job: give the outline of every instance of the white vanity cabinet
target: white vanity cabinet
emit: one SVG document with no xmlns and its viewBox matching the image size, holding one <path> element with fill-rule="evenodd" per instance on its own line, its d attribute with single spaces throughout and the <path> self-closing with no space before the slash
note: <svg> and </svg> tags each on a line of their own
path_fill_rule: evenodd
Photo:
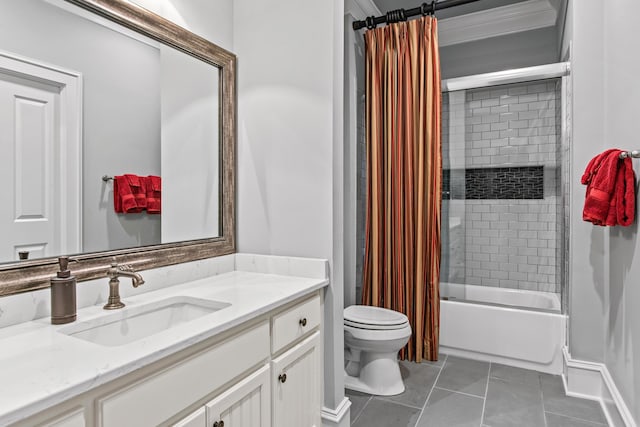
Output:
<svg viewBox="0 0 640 427">
<path fill-rule="evenodd" d="M 202 414 L 202 407 L 174 425 L 181 427 L 276 427 L 319 427 L 321 423 L 320 415 L 322 382 L 321 369 L 321 338 L 319 330 L 321 318 L 321 304 L 319 294 L 275 314 L 271 318 L 271 336 L 272 358 L 271 362 L 231 387 L 205 405 L 206 409 L 206 418 Z"/>
<path fill-rule="evenodd" d="M 319 427 L 321 415 L 322 373 L 321 320 L 322 306 L 321 291 L 315 291 L 307 296 L 252 318 L 220 334 L 84 393 L 16 424 L 17 426 L 81 427 L 85 426 L 112 427 L 131 426 L 220 427 Z"/>
<path fill-rule="evenodd" d="M 209 348 L 139 381 L 128 387 L 118 389 L 97 400 L 98 420 L 100 426 L 109 427 L 130 426 L 157 426 L 191 405 L 206 397 L 245 372 L 269 358 L 269 326 L 267 322 L 261 323 L 232 336 Z"/>
</svg>

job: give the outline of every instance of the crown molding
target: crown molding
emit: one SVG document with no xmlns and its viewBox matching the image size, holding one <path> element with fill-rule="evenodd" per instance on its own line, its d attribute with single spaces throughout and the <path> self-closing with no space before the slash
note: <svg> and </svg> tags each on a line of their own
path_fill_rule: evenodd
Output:
<svg viewBox="0 0 640 427">
<path fill-rule="evenodd" d="M 440 20 L 438 24 L 439 30 L 439 45 L 442 47 L 525 31 L 554 26 L 558 15 L 557 10 L 546 0 L 529 0 L 518 3 Z"/>
<path fill-rule="evenodd" d="M 363 20 L 369 16 L 378 16 L 382 15 L 382 13 L 372 0 L 347 0 L 345 3 L 345 14 L 351 14 L 355 20 Z"/>
</svg>

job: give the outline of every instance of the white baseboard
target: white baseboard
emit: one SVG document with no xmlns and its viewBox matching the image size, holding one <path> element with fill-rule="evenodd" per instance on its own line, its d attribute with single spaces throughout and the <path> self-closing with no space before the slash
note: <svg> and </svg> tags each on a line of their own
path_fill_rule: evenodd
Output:
<svg viewBox="0 0 640 427">
<path fill-rule="evenodd" d="M 573 359 L 565 346 L 563 352 L 565 368 L 563 379 L 566 395 L 600 402 L 609 425 L 613 427 L 638 427 L 631 414 L 605 364 Z"/>
<path fill-rule="evenodd" d="M 350 427 L 350 411 L 351 401 L 347 398 L 349 397 L 345 397 L 335 409 L 328 408 L 323 406 L 321 411 L 322 423 L 322 427 Z"/>
</svg>

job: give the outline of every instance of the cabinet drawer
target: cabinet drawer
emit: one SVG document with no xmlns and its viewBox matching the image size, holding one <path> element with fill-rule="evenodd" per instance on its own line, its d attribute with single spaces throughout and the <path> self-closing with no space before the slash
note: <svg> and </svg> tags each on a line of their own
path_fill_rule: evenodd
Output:
<svg viewBox="0 0 640 427">
<path fill-rule="evenodd" d="M 272 352 L 275 353 L 319 325 L 321 313 L 320 312 L 321 305 L 319 295 L 316 296 L 272 317 Z"/>
<path fill-rule="evenodd" d="M 186 360 L 170 367 L 154 376 L 104 398 L 98 400 L 98 416 L 101 427 L 158 425 L 175 414 L 269 357 L 269 324 L 265 322 L 253 328 L 218 344 L 213 347 Z"/>
</svg>

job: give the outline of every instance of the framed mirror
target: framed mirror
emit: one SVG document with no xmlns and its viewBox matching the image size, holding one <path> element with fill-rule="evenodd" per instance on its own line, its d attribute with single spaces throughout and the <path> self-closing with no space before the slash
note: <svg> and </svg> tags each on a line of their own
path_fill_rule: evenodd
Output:
<svg viewBox="0 0 640 427">
<path fill-rule="evenodd" d="M 57 270 L 57 256 L 68 255 L 78 262 L 71 265 L 73 273 L 81 281 L 103 276 L 113 257 L 138 271 L 235 252 L 235 148 L 236 132 L 235 55 L 144 8 L 124 0 L 7 0 L 0 20 L 0 142 L 5 159 L 0 167 L 0 198 L 0 296 L 49 287 L 49 280 Z M 137 201 L 137 178 L 144 184 L 142 199 L 155 201 L 161 193 L 161 203 L 122 211 L 122 202 L 132 193 Z"/>
</svg>

